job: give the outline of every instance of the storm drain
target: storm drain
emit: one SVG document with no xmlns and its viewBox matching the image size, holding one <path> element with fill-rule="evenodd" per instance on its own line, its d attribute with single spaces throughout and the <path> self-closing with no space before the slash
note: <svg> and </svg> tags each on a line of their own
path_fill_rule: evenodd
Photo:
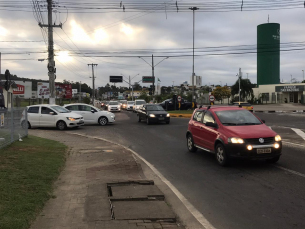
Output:
<svg viewBox="0 0 305 229">
<path fill-rule="evenodd" d="M 123 220 L 143 220 L 160 221 L 158 220 L 173 222 L 177 222 L 174 214 L 166 202 L 163 194 L 156 185 L 155 186 L 153 181 L 129 181 L 127 182 L 108 183 L 107 185 L 112 219 Z"/>
</svg>

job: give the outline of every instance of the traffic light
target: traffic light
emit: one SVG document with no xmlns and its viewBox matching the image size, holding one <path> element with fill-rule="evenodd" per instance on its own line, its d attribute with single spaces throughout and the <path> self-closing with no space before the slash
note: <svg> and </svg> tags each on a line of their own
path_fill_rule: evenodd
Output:
<svg viewBox="0 0 305 229">
<path fill-rule="evenodd" d="M 149 91 L 149 95 L 153 95 L 154 89 L 153 91 L 154 87 L 153 85 L 150 85 Z"/>
<path fill-rule="evenodd" d="M 5 73 L 5 77 L 6 81 L 4 86 L 7 92 L 10 88 L 10 74 L 9 70 L 6 70 Z"/>
</svg>

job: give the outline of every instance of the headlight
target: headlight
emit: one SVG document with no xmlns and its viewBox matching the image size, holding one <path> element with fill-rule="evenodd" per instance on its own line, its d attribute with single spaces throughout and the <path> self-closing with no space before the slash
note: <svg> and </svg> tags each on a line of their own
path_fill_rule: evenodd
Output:
<svg viewBox="0 0 305 229">
<path fill-rule="evenodd" d="M 69 117 L 67 117 L 67 120 L 74 121 L 75 121 L 75 118 Z"/>
<path fill-rule="evenodd" d="M 277 142 L 282 140 L 281 139 L 280 135 L 276 135 L 275 138 L 276 143 Z"/>
<path fill-rule="evenodd" d="M 279 143 L 275 143 L 274 146 L 274 148 L 279 149 L 277 148 L 281 148 L 280 147 Z"/>
<path fill-rule="evenodd" d="M 167 114 L 167 117 L 170 117 L 170 114 Z"/>
<path fill-rule="evenodd" d="M 154 118 L 156 116 L 154 114 L 150 114 L 149 116 Z"/>
<path fill-rule="evenodd" d="M 230 138 L 228 138 L 228 142 L 232 143 L 243 144 L 244 142 L 244 140 L 240 138 L 234 137 Z"/>
</svg>

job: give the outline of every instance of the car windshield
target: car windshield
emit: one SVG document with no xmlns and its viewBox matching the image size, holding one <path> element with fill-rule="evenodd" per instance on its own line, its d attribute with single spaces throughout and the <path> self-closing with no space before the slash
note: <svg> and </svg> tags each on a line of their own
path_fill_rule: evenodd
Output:
<svg viewBox="0 0 305 229">
<path fill-rule="evenodd" d="M 109 102 L 109 105 L 118 105 L 118 102 L 114 101 L 115 102 Z"/>
<path fill-rule="evenodd" d="M 134 102 L 132 101 L 128 101 L 128 104 L 134 104 Z"/>
<path fill-rule="evenodd" d="M 231 126 L 238 125 L 258 125 L 262 124 L 260 120 L 250 112 L 246 110 L 224 110 L 222 111 L 217 111 L 215 112 L 219 119 L 223 125 L 233 125 Z"/>
<path fill-rule="evenodd" d="M 146 102 L 144 101 L 135 101 L 136 106 L 137 105 L 146 104 Z"/>
<path fill-rule="evenodd" d="M 151 106 L 147 106 L 147 111 L 164 111 L 164 110 L 161 106 L 157 105 L 149 105 Z"/>
<path fill-rule="evenodd" d="M 67 109 L 63 107 L 59 106 L 51 106 L 51 108 L 60 113 L 69 113 L 72 112 Z"/>
</svg>

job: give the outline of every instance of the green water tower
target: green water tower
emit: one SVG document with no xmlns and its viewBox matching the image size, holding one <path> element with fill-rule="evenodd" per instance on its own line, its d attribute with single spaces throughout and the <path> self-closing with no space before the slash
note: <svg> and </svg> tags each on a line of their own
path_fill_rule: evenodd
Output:
<svg viewBox="0 0 305 229">
<path fill-rule="evenodd" d="M 257 85 L 274 84 L 280 84 L 280 24 L 276 23 L 268 23 L 266 24 L 262 24 L 257 26 Z"/>
</svg>

